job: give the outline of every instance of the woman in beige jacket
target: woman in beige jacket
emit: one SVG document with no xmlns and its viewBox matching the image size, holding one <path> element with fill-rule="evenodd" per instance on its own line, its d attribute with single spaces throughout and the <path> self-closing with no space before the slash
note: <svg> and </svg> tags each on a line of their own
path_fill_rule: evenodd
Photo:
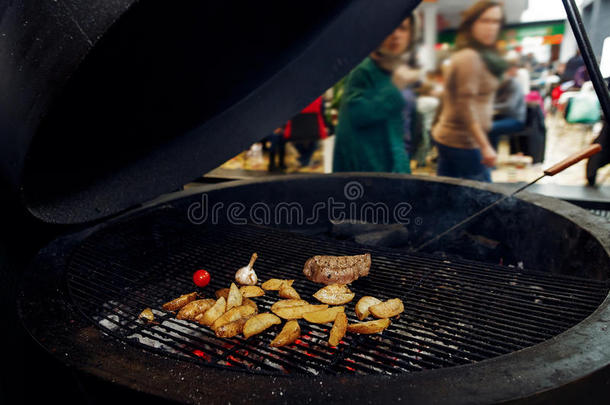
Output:
<svg viewBox="0 0 610 405">
<path fill-rule="evenodd" d="M 440 117 L 432 132 L 439 154 L 437 175 L 491 182 L 490 168 L 496 164 L 497 155 L 489 141 L 487 134 L 491 128 L 494 96 L 507 64 L 496 49 L 497 39 L 504 20 L 504 14 L 501 4 L 495 1 L 478 1 L 465 12 L 459 29 L 456 43 L 458 50 L 452 57 L 445 78 L 445 92 L 443 96 L 443 105 Z"/>
</svg>

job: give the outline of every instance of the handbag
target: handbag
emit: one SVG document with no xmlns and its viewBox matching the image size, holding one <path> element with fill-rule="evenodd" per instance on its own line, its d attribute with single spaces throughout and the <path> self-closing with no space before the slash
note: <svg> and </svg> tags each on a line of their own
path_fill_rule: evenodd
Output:
<svg viewBox="0 0 610 405">
<path fill-rule="evenodd" d="M 566 114 L 566 121 L 569 123 L 593 124 L 599 122 L 601 118 L 601 107 L 599 101 L 594 93 L 590 92 L 584 92 L 571 98 L 568 104 Z"/>
</svg>

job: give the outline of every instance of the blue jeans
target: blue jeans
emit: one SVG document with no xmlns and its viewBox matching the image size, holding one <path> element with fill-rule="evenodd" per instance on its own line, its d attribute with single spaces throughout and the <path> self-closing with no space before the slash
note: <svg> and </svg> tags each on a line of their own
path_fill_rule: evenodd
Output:
<svg viewBox="0 0 610 405">
<path fill-rule="evenodd" d="M 491 144 L 495 151 L 497 150 L 499 141 L 499 137 L 502 135 L 507 135 L 519 132 L 525 129 L 524 123 L 513 118 L 505 117 L 494 121 L 491 130 L 488 135 Z"/>
<path fill-rule="evenodd" d="M 482 164 L 482 155 L 479 149 L 467 149 L 455 148 L 436 143 L 438 151 L 438 162 L 437 175 L 442 176 L 466 179 L 491 183 L 491 170 Z"/>
</svg>

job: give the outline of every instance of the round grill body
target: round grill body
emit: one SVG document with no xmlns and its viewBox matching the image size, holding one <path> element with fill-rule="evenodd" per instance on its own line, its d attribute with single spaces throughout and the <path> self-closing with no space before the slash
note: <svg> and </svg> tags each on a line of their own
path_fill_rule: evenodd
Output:
<svg viewBox="0 0 610 405">
<path fill-rule="evenodd" d="M 417 401 L 461 403 L 551 399 L 555 395 L 564 400 L 605 372 L 610 361 L 607 297 L 610 241 L 608 227 L 583 210 L 556 200 L 529 194 L 508 201 L 484 217 L 419 253 L 409 249 L 503 195 L 499 187 L 452 180 L 431 180 L 411 176 L 346 174 L 327 176 L 295 176 L 203 188 L 162 200 L 109 222 L 60 238 L 41 251 L 27 274 L 19 309 L 27 329 L 45 348 L 78 369 L 137 390 L 182 402 L 271 401 L 312 400 Z M 195 289 L 190 277 L 196 268 L 205 268 L 212 273 L 212 282 L 201 294 L 213 296 L 215 289 L 229 286 L 236 269 L 246 264 L 253 251 L 260 255 L 255 268 L 262 282 L 269 278 L 295 278 L 294 286 L 307 300 L 319 287 L 300 274 L 305 260 L 316 254 L 343 255 L 370 252 L 372 256 L 371 274 L 349 286 L 357 296 L 345 309 L 351 323 L 357 321 L 352 308 L 361 295 L 372 295 L 382 299 L 401 297 L 406 310 L 383 334 L 370 336 L 347 335 L 336 349 L 326 345 L 330 325 L 313 325 L 301 320 L 302 336 L 295 344 L 278 350 L 267 346 L 280 327 L 249 339 L 220 339 L 196 323 L 175 320 L 173 315 L 160 310 L 163 303 Z M 158 324 L 148 326 L 137 320 L 138 313 L 148 306 L 156 311 Z M 263 313 L 278 299 L 276 292 L 254 299 Z M 345 229 L 366 229 L 355 233 Z"/>
</svg>

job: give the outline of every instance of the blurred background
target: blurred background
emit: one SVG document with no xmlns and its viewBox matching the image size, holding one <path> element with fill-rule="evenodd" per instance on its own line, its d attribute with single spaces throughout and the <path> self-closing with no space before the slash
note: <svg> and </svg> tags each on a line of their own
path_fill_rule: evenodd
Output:
<svg viewBox="0 0 610 405">
<path fill-rule="evenodd" d="M 491 173 L 493 183 L 517 183 L 531 181 L 540 175 L 543 169 L 596 140 L 604 127 L 601 111 L 582 59 L 577 53 L 577 45 L 566 17 L 561 0 L 514 0 L 503 3 L 505 19 L 497 45 L 504 57 L 517 65 L 527 107 L 527 118 L 521 131 L 499 135 L 496 145 L 498 160 Z M 261 134 L 260 141 L 203 177 L 209 178 L 248 178 L 282 174 L 333 172 L 333 162 L 336 128 L 342 118 L 340 112 L 345 81 L 342 80 L 291 121 L 277 123 L 278 130 L 271 134 Z M 420 71 L 420 81 L 413 88 L 415 106 L 411 118 L 414 123 L 405 135 L 405 146 L 409 156 L 411 172 L 418 175 L 435 176 L 437 171 L 437 151 L 430 133 L 439 112 L 444 89 L 443 69 L 456 49 L 456 34 L 464 11 L 475 2 L 468 0 L 424 0 L 416 11 L 417 21 L 416 51 L 412 64 Z M 581 0 L 579 4 L 585 25 L 604 77 L 610 76 L 610 26 L 606 23 L 610 17 L 610 0 Z M 610 167 L 602 161 L 587 172 L 586 162 L 576 165 L 560 176 L 542 179 L 542 185 L 579 187 L 595 185 L 598 191 L 610 185 Z M 323 118 L 324 130 L 307 118 L 317 111 Z"/>
</svg>

